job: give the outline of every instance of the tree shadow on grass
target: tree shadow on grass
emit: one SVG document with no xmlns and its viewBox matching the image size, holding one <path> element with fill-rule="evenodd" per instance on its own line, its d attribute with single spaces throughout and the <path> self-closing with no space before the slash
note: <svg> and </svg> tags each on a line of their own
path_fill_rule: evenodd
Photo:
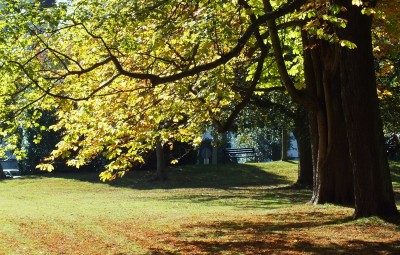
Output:
<svg viewBox="0 0 400 255">
<path fill-rule="evenodd" d="M 369 239 L 373 241 L 363 240 L 363 236 L 358 233 L 351 232 L 353 225 L 346 225 L 352 221 L 352 217 L 347 215 L 334 215 L 321 212 L 304 212 L 289 212 L 284 215 L 270 214 L 260 221 L 245 219 L 239 219 L 235 221 L 227 221 L 202 224 L 187 224 L 178 232 L 174 233 L 172 238 L 166 239 L 182 254 L 400 254 L 400 240 L 395 237 L 388 240 L 383 236 Z M 154 254 L 168 254 L 160 249 L 151 249 Z M 365 226 L 361 231 L 369 231 L 374 230 Z"/>
<path fill-rule="evenodd" d="M 268 165 L 240 164 L 227 164 L 223 165 L 200 166 L 195 165 L 180 167 L 170 168 L 169 179 L 165 182 L 149 182 L 148 180 L 152 173 L 149 171 L 136 171 L 128 172 L 123 178 L 110 182 L 100 182 L 98 178 L 97 174 L 80 172 L 70 173 L 55 173 L 48 176 L 53 177 L 64 178 L 105 185 L 114 187 L 138 190 L 166 190 L 165 199 L 171 202 L 186 202 L 202 204 L 206 203 L 211 206 L 228 206 L 240 209 L 274 209 L 294 204 L 305 204 L 311 199 L 311 191 L 304 189 L 294 189 L 287 188 L 283 189 L 282 187 L 289 187 L 294 182 L 285 178 L 283 173 L 268 172 Z M 281 171 L 297 171 L 292 168 L 284 169 Z M 167 191 L 174 189 L 173 193 Z"/>
<path fill-rule="evenodd" d="M 280 175 L 268 171 L 268 165 L 240 164 L 228 164 L 224 165 L 213 165 L 205 166 L 193 165 L 181 167 L 170 168 L 169 179 L 164 182 L 149 182 L 148 180 L 152 173 L 151 171 L 136 171 L 128 172 L 124 177 L 111 182 L 100 182 L 97 174 L 84 172 L 66 173 L 51 173 L 48 177 L 64 178 L 121 188 L 125 188 L 139 190 L 167 190 L 165 199 L 172 202 L 206 203 L 210 205 L 223 206 L 231 206 L 236 208 L 255 209 L 274 209 L 293 204 L 304 204 L 308 202 L 311 196 L 311 190 L 301 189 L 289 188 L 293 181 L 286 179 L 284 174 L 280 173 Z M 172 189 L 185 189 L 185 191 L 179 191 L 167 192 Z M 284 167 L 282 171 L 296 171 L 290 168 L 286 169 Z"/>
<path fill-rule="evenodd" d="M 191 203 L 205 203 L 209 205 L 230 206 L 240 209 L 264 209 L 268 210 L 281 208 L 284 206 L 288 206 L 298 204 L 306 204 L 311 199 L 311 191 L 307 190 L 291 189 L 285 189 L 273 187 L 235 187 L 233 188 L 224 189 L 220 191 L 206 192 L 175 193 L 168 196 L 168 201 L 183 201 L 187 200 Z"/>
<path fill-rule="evenodd" d="M 86 182 L 99 183 L 116 187 L 120 187 L 144 190 L 153 189 L 168 189 L 191 188 L 208 188 L 227 189 L 235 187 L 286 185 L 292 184 L 292 182 L 281 176 L 268 172 L 261 168 L 250 164 L 228 164 L 224 165 L 213 165 L 205 166 L 193 165 L 181 167 L 170 167 L 168 180 L 163 182 L 155 182 L 149 181 L 154 171 L 140 170 L 134 170 L 127 172 L 123 178 L 119 178 L 110 182 L 100 182 L 98 173 L 86 172 L 58 173 L 52 173 L 45 176 L 50 177 L 73 179 Z"/>
</svg>

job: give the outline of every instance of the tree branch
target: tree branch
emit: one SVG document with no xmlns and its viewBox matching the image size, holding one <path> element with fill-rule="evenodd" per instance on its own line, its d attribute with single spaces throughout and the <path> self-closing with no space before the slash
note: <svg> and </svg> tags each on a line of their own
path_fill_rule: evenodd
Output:
<svg viewBox="0 0 400 255">
<path fill-rule="evenodd" d="M 222 133 L 222 132 L 226 132 L 232 125 L 235 119 L 243 108 L 248 104 L 260 79 L 263 69 L 264 62 L 266 57 L 268 53 L 268 51 L 264 50 L 262 50 L 259 58 L 257 62 L 257 67 L 251 83 L 249 88 L 247 90 L 245 95 L 243 99 L 240 103 L 236 105 L 234 109 L 224 124 L 218 131 Z"/>
<path fill-rule="evenodd" d="M 278 68 L 278 71 L 281 77 L 281 81 L 294 101 L 301 104 L 310 110 L 315 111 L 317 108 L 317 102 L 312 98 L 307 95 L 304 91 L 296 89 L 295 86 L 288 73 L 285 62 L 283 56 L 283 52 L 275 20 L 267 20 L 267 25 L 269 29 L 272 47 L 273 47 L 274 51 L 275 60 Z M 267 12 L 272 12 L 272 7 L 269 0 L 263 0 L 264 4 L 264 7 Z"/>
<path fill-rule="evenodd" d="M 290 118 L 294 118 L 295 116 L 295 114 L 289 109 L 283 105 L 278 103 L 273 102 L 264 98 L 256 97 L 252 97 L 250 102 L 249 103 L 258 107 L 264 108 L 266 109 L 270 108 L 274 108 L 276 109 Z"/>
<path fill-rule="evenodd" d="M 97 88 L 93 90 L 90 94 L 84 97 L 79 98 L 75 98 L 70 96 L 66 96 L 58 94 L 51 92 L 51 88 L 47 89 L 46 89 L 40 85 L 38 81 L 33 78 L 28 72 L 24 66 L 20 63 L 19 62 L 11 61 L 11 63 L 13 63 L 17 65 L 25 74 L 30 81 L 40 90 L 46 95 L 57 98 L 70 100 L 77 101 L 84 101 L 89 99 L 96 95 L 99 91 L 109 86 L 115 79 L 121 75 L 122 74 L 117 74 L 113 76 L 112 77 Z"/>
<path fill-rule="evenodd" d="M 240 54 L 245 45 L 259 25 L 264 23 L 269 20 L 273 20 L 286 14 L 291 12 L 299 7 L 307 1 L 305 0 L 293 0 L 288 3 L 283 5 L 276 10 L 267 12 L 249 25 L 249 26 L 243 34 L 238 40 L 236 46 L 216 60 L 205 64 L 200 65 L 178 73 L 166 76 L 161 76 L 153 74 L 131 72 L 124 69 L 117 57 L 113 55 L 110 49 L 102 38 L 92 33 L 82 24 L 81 24 L 89 35 L 96 39 L 101 40 L 117 70 L 123 75 L 131 78 L 140 79 L 149 79 L 154 86 L 164 83 L 172 82 L 199 74 L 199 73 L 213 69 L 228 62 L 232 59 Z"/>
</svg>

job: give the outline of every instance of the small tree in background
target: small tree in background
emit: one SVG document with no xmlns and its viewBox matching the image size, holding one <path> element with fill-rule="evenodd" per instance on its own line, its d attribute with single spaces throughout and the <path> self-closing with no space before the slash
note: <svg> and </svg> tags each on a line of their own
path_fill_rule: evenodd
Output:
<svg viewBox="0 0 400 255">
<path fill-rule="evenodd" d="M 48 129 L 48 127 L 56 123 L 56 119 L 52 112 L 48 111 L 34 111 L 36 112 L 31 111 L 26 114 L 36 115 L 40 115 L 36 124 L 32 127 L 28 129 L 20 129 L 21 137 L 20 141 L 20 145 L 21 149 L 25 150 L 26 157 L 19 161 L 19 167 L 22 172 L 27 173 L 36 173 L 40 171 L 36 167 L 39 163 L 43 161 L 45 157 L 48 157 L 59 141 L 61 137 L 61 132 L 56 132 Z"/>
</svg>

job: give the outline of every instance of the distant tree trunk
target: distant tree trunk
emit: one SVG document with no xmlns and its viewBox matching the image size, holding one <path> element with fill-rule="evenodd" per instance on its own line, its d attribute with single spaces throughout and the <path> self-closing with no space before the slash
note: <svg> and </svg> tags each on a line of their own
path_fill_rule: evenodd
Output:
<svg viewBox="0 0 400 255">
<path fill-rule="evenodd" d="M 153 180 L 159 180 L 163 181 L 167 179 L 167 173 L 165 163 L 165 157 L 164 150 L 163 146 L 161 142 L 157 142 L 156 146 L 156 150 L 157 166 L 156 174 Z"/>
<path fill-rule="evenodd" d="M 218 164 L 218 147 L 214 146 L 213 145 L 212 152 L 212 164 L 214 165 Z"/>
<path fill-rule="evenodd" d="M 313 112 L 309 112 L 308 115 L 309 126 L 310 138 L 311 151 L 313 168 L 313 188 L 316 184 L 317 182 L 316 178 L 317 176 L 317 172 L 318 152 L 318 143 L 319 139 L 318 134 L 318 128 L 316 116 Z"/>
<path fill-rule="evenodd" d="M 287 129 L 284 126 L 282 129 L 281 143 L 282 141 L 281 148 L 281 160 L 284 161 L 288 161 L 288 152 L 289 138 Z"/>
<path fill-rule="evenodd" d="M 345 1 L 334 1 L 345 6 L 347 10 L 343 15 L 348 22 L 346 29 L 339 30 L 339 37 L 356 43 L 357 49 L 342 48 L 340 54 L 340 76 L 344 114 L 347 127 L 348 139 L 354 176 L 355 202 L 355 217 L 378 216 L 389 216 L 398 215 L 394 197 L 389 168 L 384 146 L 384 139 L 381 122 L 376 91 L 376 80 L 373 62 L 371 30 L 372 17 L 361 14 L 361 8 L 352 5 L 350 0 Z"/>
<path fill-rule="evenodd" d="M 296 184 L 301 187 L 312 187 L 313 183 L 313 168 L 312 153 L 311 148 L 310 135 L 306 110 L 299 105 L 295 115 L 294 121 L 295 125 L 294 130 L 294 135 L 296 139 L 299 157 L 299 163 L 298 178 Z"/>
<path fill-rule="evenodd" d="M 2 165 L 0 163 L 0 181 L 2 179 L 6 179 L 6 175 L 4 174 Z"/>
</svg>

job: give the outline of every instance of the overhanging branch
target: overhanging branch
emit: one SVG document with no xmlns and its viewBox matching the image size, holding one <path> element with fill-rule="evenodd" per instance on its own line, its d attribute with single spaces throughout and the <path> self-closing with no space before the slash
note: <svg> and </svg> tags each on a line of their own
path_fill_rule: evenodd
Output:
<svg viewBox="0 0 400 255">
<path fill-rule="evenodd" d="M 146 73 L 131 72 L 124 69 L 117 57 L 113 55 L 110 49 L 99 35 L 95 35 L 84 27 L 87 33 L 93 37 L 93 38 L 101 40 L 104 46 L 110 55 L 109 57 L 114 64 L 118 72 L 125 76 L 136 79 L 145 79 L 150 80 L 154 87 L 159 84 L 173 82 L 185 78 L 193 76 L 206 71 L 211 70 L 221 65 L 225 64 L 235 57 L 239 55 L 247 42 L 259 26 L 269 20 L 273 20 L 289 13 L 298 8 L 306 2 L 306 0 L 292 0 L 274 11 L 270 11 L 261 16 L 257 19 L 253 21 L 238 40 L 236 46 L 216 60 L 205 64 L 199 65 L 175 74 L 164 76 Z"/>
<path fill-rule="evenodd" d="M 283 56 L 283 52 L 275 20 L 268 20 L 267 25 L 269 29 L 271 41 L 278 70 L 283 84 L 286 88 L 289 94 L 295 102 L 299 103 L 310 110 L 315 111 L 317 107 L 317 102 L 307 95 L 304 91 L 296 89 L 296 88 L 288 73 L 288 71 Z M 263 0 L 264 4 L 264 7 L 267 12 L 272 12 L 272 7 L 269 0 Z"/>
</svg>

